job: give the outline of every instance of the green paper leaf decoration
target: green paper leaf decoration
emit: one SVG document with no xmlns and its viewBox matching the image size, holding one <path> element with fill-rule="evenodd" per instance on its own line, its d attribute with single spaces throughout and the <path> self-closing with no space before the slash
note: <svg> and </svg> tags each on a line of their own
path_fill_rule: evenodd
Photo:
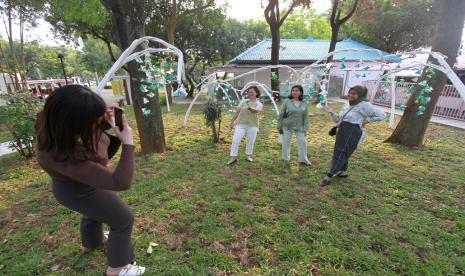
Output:
<svg viewBox="0 0 465 276">
<path fill-rule="evenodd" d="M 147 117 L 151 115 L 152 112 L 151 111 L 149 108 L 144 107 L 143 106 L 142 111 L 143 116 Z"/>
<path fill-rule="evenodd" d="M 146 85 L 142 84 L 140 84 L 139 89 L 139 91 L 143 93 L 146 93 L 150 90 L 148 90 Z"/>
</svg>

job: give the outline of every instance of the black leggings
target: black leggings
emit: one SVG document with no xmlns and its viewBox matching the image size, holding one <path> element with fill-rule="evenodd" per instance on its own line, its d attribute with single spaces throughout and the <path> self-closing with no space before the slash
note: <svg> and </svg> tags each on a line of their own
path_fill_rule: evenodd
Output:
<svg viewBox="0 0 465 276">
<path fill-rule="evenodd" d="M 121 267 L 133 262 L 134 257 L 131 236 L 132 227 L 134 218 L 132 212 L 126 204 L 112 191 L 102 190 L 76 182 L 64 182 L 52 180 L 52 190 L 55 197 L 62 205 L 83 215 L 80 226 L 81 238 L 83 246 L 89 248 L 95 248 L 103 243 L 103 236 L 102 223 L 109 225 L 110 229 L 106 250 L 108 265 L 111 267 Z"/>
<path fill-rule="evenodd" d="M 327 175 L 330 177 L 341 171 L 346 171 L 348 167 L 348 161 L 350 157 L 356 149 L 362 133 L 360 126 L 356 124 L 352 124 L 347 122 L 342 122 L 339 126 L 337 131 L 336 138 L 330 172 Z"/>
</svg>

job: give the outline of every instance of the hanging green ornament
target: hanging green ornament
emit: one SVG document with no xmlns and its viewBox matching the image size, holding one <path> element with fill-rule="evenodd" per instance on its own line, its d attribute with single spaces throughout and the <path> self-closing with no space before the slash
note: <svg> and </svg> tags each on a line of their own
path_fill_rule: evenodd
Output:
<svg viewBox="0 0 465 276">
<path fill-rule="evenodd" d="M 176 79 L 174 75 L 170 74 L 168 74 L 165 79 L 168 81 L 170 81 L 170 82 L 175 80 Z"/>
<path fill-rule="evenodd" d="M 271 79 L 273 80 L 277 80 L 278 79 L 278 75 L 274 72 L 272 72 L 271 75 Z"/>
<path fill-rule="evenodd" d="M 147 88 L 147 86 L 143 84 L 140 84 L 139 87 L 139 91 L 143 93 L 145 93 L 149 91 Z"/>
<path fill-rule="evenodd" d="M 143 116 L 147 117 L 150 116 L 151 112 L 152 113 L 150 109 L 145 107 L 144 108 L 143 106 L 142 111 Z"/>
</svg>

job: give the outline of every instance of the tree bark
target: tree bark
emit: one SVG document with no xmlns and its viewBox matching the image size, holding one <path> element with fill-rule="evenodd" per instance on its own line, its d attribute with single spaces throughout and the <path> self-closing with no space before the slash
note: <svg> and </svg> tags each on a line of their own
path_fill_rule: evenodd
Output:
<svg viewBox="0 0 465 276">
<path fill-rule="evenodd" d="M 385 142 L 400 144 L 408 146 L 419 146 L 423 144 L 423 139 L 431 117 L 440 96 L 447 81 L 447 76 L 440 72 L 437 72 L 430 81 L 433 90 L 430 96 L 431 100 L 427 105 L 423 115 L 417 115 L 417 105 L 414 98 L 420 93 L 421 88 L 417 87 L 408 100 L 404 113 L 399 123 L 393 133 Z M 440 52 L 448 57 L 447 62 L 452 68 L 456 60 L 460 45 L 465 18 L 465 1 L 461 0 L 441 0 L 439 3 L 439 20 L 431 51 Z M 420 80 L 427 80 L 425 69 Z M 437 64 L 431 56 L 428 61 Z"/>
<path fill-rule="evenodd" d="M 139 71 L 139 65 L 134 61 L 128 63 L 128 69 L 130 76 L 132 100 L 137 124 L 139 132 L 141 147 L 144 154 L 156 152 L 161 153 L 166 151 L 165 139 L 163 122 L 158 91 L 153 91 L 155 96 L 151 98 L 145 98 L 150 101 L 144 105 L 144 98 L 142 94 L 138 89 L 140 85 L 140 80 L 147 78 L 144 73 Z M 129 47 L 133 40 L 145 36 L 145 31 L 144 0 L 100 0 L 110 13 L 112 17 L 115 40 L 122 51 Z M 152 112 L 147 115 L 143 115 L 142 108 L 147 108 Z M 139 46 L 137 50 L 141 50 L 143 46 Z"/>
<path fill-rule="evenodd" d="M 8 1 L 7 11 L 8 17 L 8 28 L 7 33 L 10 49 L 10 53 L 12 60 L 13 66 L 12 70 L 15 89 L 15 90 L 19 90 L 20 88 L 18 77 L 17 78 L 18 68 L 17 61 L 14 47 L 12 29 L 12 5 L 11 1 Z"/>
<path fill-rule="evenodd" d="M 337 42 L 338 34 L 340 26 L 336 26 L 332 27 L 332 32 L 331 36 L 330 45 L 328 52 L 329 53 L 333 52 L 335 50 Z M 332 62 L 333 58 L 333 55 L 332 55 L 328 57 L 326 63 L 328 63 Z"/>
<path fill-rule="evenodd" d="M 339 1 L 341 0 L 333 0 L 333 4 L 330 19 L 330 23 L 332 30 L 332 32 L 330 46 L 328 53 L 332 52 L 335 50 L 338 37 L 338 34 L 341 26 L 354 15 L 358 5 L 359 0 L 355 0 L 355 1 L 351 9 L 345 17 L 341 18 L 341 10 L 339 7 Z M 332 54 L 331 56 L 328 57 L 326 62 L 328 63 L 332 62 L 333 58 Z"/>
<path fill-rule="evenodd" d="M 20 19 L 20 60 L 22 69 L 20 70 L 20 74 L 22 79 L 21 84 L 22 82 L 23 91 L 28 91 L 27 78 L 27 70 L 25 61 L 24 46 L 24 16 L 20 10 L 19 21 Z"/>
</svg>

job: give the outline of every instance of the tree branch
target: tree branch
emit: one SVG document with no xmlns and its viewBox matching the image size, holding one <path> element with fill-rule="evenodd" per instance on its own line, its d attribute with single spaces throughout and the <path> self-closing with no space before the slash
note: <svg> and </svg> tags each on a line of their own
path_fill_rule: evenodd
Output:
<svg viewBox="0 0 465 276">
<path fill-rule="evenodd" d="M 330 23 L 331 27 L 334 27 L 335 26 L 336 18 L 336 14 L 338 10 L 339 0 L 333 0 L 333 5 L 330 19 Z"/>
<path fill-rule="evenodd" d="M 356 10 L 359 0 L 355 0 L 354 4 L 351 10 L 348 15 L 341 19 L 340 22 L 341 25 L 345 23 L 346 21 L 352 17 Z"/>
</svg>

